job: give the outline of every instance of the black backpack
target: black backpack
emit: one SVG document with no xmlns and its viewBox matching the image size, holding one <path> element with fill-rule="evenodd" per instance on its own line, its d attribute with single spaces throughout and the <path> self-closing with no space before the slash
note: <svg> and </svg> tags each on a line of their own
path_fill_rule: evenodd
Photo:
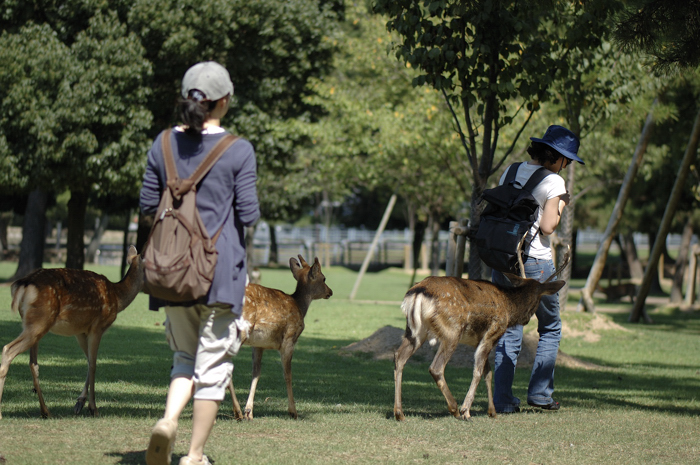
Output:
<svg viewBox="0 0 700 465">
<path fill-rule="evenodd" d="M 517 247 L 523 236 L 527 234 L 537 219 L 539 204 L 530 192 L 550 173 L 543 167 L 534 172 L 522 188 L 515 186 L 521 184 L 514 180 L 521 162 L 511 166 L 502 185 L 484 191 L 480 200 L 486 200 L 488 204 L 482 213 L 478 229 L 474 238 L 480 258 L 490 267 L 499 271 L 518 274 L 518 261 L 516 253 Z M 522 251 L 526 249 L 528 244 L 523 244 Z M 525 258 L 523 252 L 523 263 Z"/>
</svg>

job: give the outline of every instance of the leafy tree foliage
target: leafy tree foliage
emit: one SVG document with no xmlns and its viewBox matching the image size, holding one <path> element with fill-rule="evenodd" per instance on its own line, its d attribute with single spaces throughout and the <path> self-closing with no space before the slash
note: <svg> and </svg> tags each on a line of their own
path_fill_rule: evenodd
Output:
<svg viewBox="0 0 700 465">
<path fill-rule="evenodd" d="M 65 43 L 49 24 L 28 23 L 15 33 L 3 32 L 2 43 L 0 80 L 3 84 L 2 106 L 4 146 L 2 164 L 9 169 L 3 184 L 27 191 L 38 187 L 54 193 L 70 190 L 67 267 L 82 268 L 84 259 L 83 248 L 84 215 L 90 192 L 111 192 L 118 195 L 133 195 L 143 173 L 143 159 L 147 144 L 146 131 L 151 125 L 151 115 L 145 105 L 150 90 L 146 87 L 151 65 L 143 58 L 144 50 L 136 36 L 128 33 L 116 14 L 98 12 L 88 20 L 87 28 Z"/>
<path fill-rule="evenodd" d="M 2 187 L 30 189 L 33 182 L 53 192 L 71 189 L 71 234 L 76 260 L 69 265 L 82 267 L 82 220 L 88 197 L 101 198 L 100 204 L 115 196 L 137 199 L 148 142 L 164 127 L 174 122 L 174 104 L 179 92 L 179 80 L 189 66 L 198 61 L 217 60 L 229 67 L 236 87 L 235 107 L 226 123 L 255 144 L 260 164 L 261 191 L 266 191 L 264 209 L 269 216 L 281 215 L 287 210 L 286 195 L 278 180 L 286 171 L 299 138 L 284 122 L 291 118 L 313 118 L 314 108 L 304 104 L 307 80 L 326 71 L 335 46 L 329 38 L 334 22 L 343 15 L 340 3 L 333 1 L 269 1 L 263 2 L 163 1 L 122 0 L 115 2 L 76 0 L 44 2 L 0 1 L 0 20 L 8 45 L 3 51 L 10 66 L 5 74 L 9 80 L 30 69 L 39 78 L 19 80 L 26 87 L 35 83 L 46 90 L 24 89 L 24 96 L 6 98 L 5 91 L 0 91 L 7 119 L 16 119 L 15 127 L 29 124 L 31 132 L 42 132 L 46 137 L 22 142 L 0 137 L 0 164 L 11 168 L 3 173 Z M 36 94 L 33 116 L 24 111 L 24 123 L 14 116 Z M 47 48 L 36 42 L 35 35 L 59 51 L 44 57 Z M 41 63 L 32 68 L 32 61 L 53 61 L 52 67 Z M 27 61 L 31 66 L 17 65 Z"/>
<path fill-rule="evenodd" d="M 514 147 L 533 114 L 548 97 L 551 84 L 570 70 L 566 57 L 571 51 L 599 46 L 600 41 L 595 34 L 587 35 L 599 22 L 595 14 L 604 12 L 603 1 L 586 2 L 587 10 L 580 2 L 504 1 L 491 0 L 473 1 L 377 0 L 376 9 L 390 16 L 387 27 L 398 32 L 402 38 L 396 49 L 396 56 L 422 71 L 413 81 L 415 85 L 428 84 L 442 93 L 454 114 L 455 123 L 463 145 L 463 151 L 454 155 L 460 163 L 471 167 L 471 197 L 470 222 L 473 228 L 478 224 L 481 210 L 477 202 L 491 175 L 498 171 Z M 480 275 L 481 263 L 473 250 L 470 256 L 470 275 Z M 507 139 L 501 131 L 512 123 L 519 129 Z M 567 31 L 563 36 L 560 27 Z"/>
<path fill-rule="evenodd" d="M 668 70 L 677 66 L 694 68 L 700 64 L 700 49 L 697 45 L 700 41 L 700 0 L 636 0 L 631 3 L 619 20 L 616 34 L 619 41 L 627 48 L 633 50 L 642 50 L 654 58 L 653 65 L 658 69 Z"/>
<path fill-rule="evenodd" d="M 451 126 L 451 118 L 443 99 L 433 88 L 414 89 L 410 83 L 419 73 L 410 66 L 396 60 L 389 54 L 391 43 L 397 39 L 396 35 L 387 32 L 385 26 L 386 19 L 369 11 L 364 4 L 347 4 L 345 27 L 339 32 L 342 46 L 335 60 L 335 71 L 327 78 L 312 81 L 316 96 L 309 102 L 325 109 L 327 116 L 307 128 L 315 144 L 306 155 L 319 171 L 319 180 L 323 190 L 330 193 L 332 199 L 340 201 L 357 187 L 388 192 L 396 191 L 404 200 L 404 207 L 424 218 L 433 217 L 437 223 L 456 213 L 460 204 L 469 194 L 468 189 L 460 192 L 457 181 L 464 175 L 445 176 L 445 172 L 453 168 L 448 165 L 449 152 L 459 149 L 459 142 Z M 381 217 L 383 204 L 375 216 Z"/>
</svg>

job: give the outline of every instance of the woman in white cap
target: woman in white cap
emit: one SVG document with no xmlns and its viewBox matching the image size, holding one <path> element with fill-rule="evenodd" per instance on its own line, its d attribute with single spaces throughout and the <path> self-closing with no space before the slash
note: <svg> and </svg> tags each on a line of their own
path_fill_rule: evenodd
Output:
<svg viewBox="0 0 700 465">
<path fill-rule="evenodd" d="M 210 463 L 203 450 L 215 421 L 219 405 L 224 396 L 233 368 L 231 357 L 236 354 L 241 342 L 240 333 L 244 328 L 240 319 L 247 275 L 243 227 L 253 225 L 260 217 L 256 186 L 256 160 L 252 144 L 239 137 L 224 153 L 197 187 L 197 209 L 211 238 L 219 231 L 216 243 L 218 258 L 212 283 L 207 296 L 197 301 L 181 303 L 165 302 L 151 297 L 149 306 L 153 311 L 165 306 L 166 318 L 166 337 L 174 353 L 171 377 L 164 416 L 153 428 L 146 456 L 147 465 L 169 465 L 180 413 L 193 397 L 193 428 L 188 455 L 181 458 L 180 465 L 206 465 Z M 148 153 L 148 162 L 140 198 L 141 211 L 147 215 L 155 213 L 167 180 L 163 155 L 162 139 L 168 136 L 179 177 L 188 178 L 210 151 L 227 133 L 219 124 L 226 114 L 234 91 L 228 71 L 217 62 L 202 62 L 188 69 L 182 80 L 182 98 L 179 103 L 179 116 L 182 124 L 159 134 Z"/>
<path fill-rule="evenodd" d="M 558 173 L 573 161 L 584 163 L 578 155 L 579 140 L 573 132 L 561 126 L 553 125 L 548 128 L 543 138 L 530 138 L 532 142 L 528 150 L 532 160 L 518 165 L 515 181 L 523 187 L 532 174 L 543 166 L 548 170 L 547 176 L 530 192 L 540 205 L 538 217 L 527 237 L 525 252 L 527 258 L 524 264 L 526 277 L 544 281 L 556 272 L 551 253 L 549 237 L 558 226 L 563 210 L 570 200 L 564 180 Z M 527 403 L 531 406 L 547 410 L 557 410 L 561 407 L 552 397 L 554 386 L 554 369 L 561 336 L 560 306 L 558 294 L 543 297 L 536 312 L 538 323 L 539 341 L 527 393 Z M 513 395 L 512 387 L 516 363 L 522 345 L 523 325 L 518 325 L 508 329 L 496 345 L 494 377 L 494 402 L 497 413 L 512 413 L 520 411 L 520 399 Z M 502 273 L 493 270 L 492 281 L 502 286 L 511 286 L 509 282 Z M 504 182 L 508 169 L 499 182 Z"/>
</svg>

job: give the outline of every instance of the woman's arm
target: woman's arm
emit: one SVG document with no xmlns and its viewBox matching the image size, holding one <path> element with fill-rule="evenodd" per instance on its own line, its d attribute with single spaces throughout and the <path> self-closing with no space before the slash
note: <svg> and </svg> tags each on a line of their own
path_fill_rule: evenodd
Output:
<svg viewBox="0 0 700 465">
<path fill-rule="evenodd" d="M 562 212 L 565 206 L 568 204 L 570 196 L 567 193 L 547 200 L 544 207 L 542 217 L 540 221 L 540 232 L 545 236 L 549 236 L 554 232 L 560 221 Z"/>
</svg>

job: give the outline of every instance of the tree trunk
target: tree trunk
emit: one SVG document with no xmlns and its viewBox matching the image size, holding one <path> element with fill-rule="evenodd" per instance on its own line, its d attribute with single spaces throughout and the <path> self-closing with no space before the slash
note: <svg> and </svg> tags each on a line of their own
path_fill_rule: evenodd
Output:
<svg viewBox="0 0 700 465">
<path fill-rule="evenodd" d="M 8 234 L 8 229 L 9 225 L 12 220 L 13 216 L 12 210 L 7 212 L 0 212 L 0 250 L 3 254 L 9 251 Z"/>
<path fill-rule="evenodd" d="M 269 224 L 269 237 L 270 241 L 268 262 L 268 266 L 276 267 L 279 266 L 279 251 L 275 228 L 274 225 Z"/>
<path fill-rule="evenodd" d="M 581 298 L 577 307 L 578 311 L 584 310 L 590 312 L 595 312 L 595 307 L 592 295 L 598 284 L 604 269 L 612 240 L 618 225 L 622 218 L 624 207 L 630 195 L 632 183 L 641 164 L 654 125 L 653 116 L 653 108 L 656 103 L 656 99 L 647 117 L 631 163 L 626 174 L 619 192 L 618 197 L 601 242 L 586 282 L 581 293 Z"/>
<path fill-rule="evenodd" d="M 409 288 L 415 284 L 416 280 L 417 271 L 419 267 L 421 250 L 425 237 L 426 223 L 423 221 L 416 220 L 414 225 L 414 229 L 412 247 L 413 272 Z"/>
<path fill-rule="evenodd" d="M 34 270 L 42 267 L 46 234 L 46 210 L 48 202 L 48 194 L 38 188 L 30 193 L 28 199 L 23 221 L 22 234 L 18 267 L 14 275 L 10 280 L 18 279 L 25 276 Z"/>
<path fill-rule="evenodd" d="M 87 248 L 86 255 L 86 261 L 89 263 L 96 263 L 97 253 L 101 244 L 101 240 L 103 235 L 106 230 L 109 223 L 109 215 L 103 214 L 98 220 L 95 228 L 94 233 Z"/>
<path fill-rule="evenodd" d="M 79 192 L 71 191 L 71 197 L 68 203 L 68 214 L 67 227 L 68 229 L 66 250 L 67 254 L 66 263 L 66 268 L 79 269 L 83 269 L 85 262 L 85 246 L 84 242 L 85 222 L 85 216 L 87 205 L 87 194 L 84 192 Z"/>
<path fill-rule="evenodd" d="M 133 215 L 133 209 L 129 209 L 127 215 L 127 219 L 123 231 L 122 255 L 120 272 L 120 276 L 125 276 L 126 270 L 128 265 L 126 263 L 128 247 L 129 247 L 129 229 Z M 139 249 L 136 250 L 140 253 L 144 252 Z"/>
<path fill-rule="evenodd" d="M 571 247 L 573 235 L 573 228 L 575 208 L 575 198 L 572 197 L 570 204 L 564 209 L 560 223 L 560 230 L 559 235 L 563 245 L 567 244 Z M 566 303 L 568 299 L 569 281 L 571 277 L 572 266 L 568 266 L 562 269 L 557 279 L 566 281 L 565 285 L 559 292 L 560 305 L 563 310 L 566 310 Z M 567 169 L 567 192 L 573 192 L 575 183 L 575 171 L 577 163 L 570 163 Z M 557 269 L 563 265 L 565 257 L 565 253 L 559 253 L 557 256 L 557 262 L 555 266 Z"/>
<path fill-rule="evenodd" d="M 136 243 L 136 247 L 140 254 L 143 254 L 154 222 L 154 215 L 143 215 L 140 211 L 139 213 Z"/>
<path fill-rule="evenodd" d="M 479 279 L 482 274 L 482 262 L 478 253 L 477 248 L 473 242 L 470 242 L 469 253 L 469 264 L 468 277 L 471 279 Z M 476 232 L 483 208 L 479 206 L 479 199 L 472 197 L 469 224 L 470 233 Z M 473 233 L 469 236 L 473 237 Z M 456 257 L 456 259 L 460 259 L 460 257 Z"/>
<path fill-rule="evenodd" d="M 663 293 L 661 282 L 661 276 L 659 275 L 658 264 L 658 259 L 656 264 L 653 269 L 649 271 L 651 275 L 650 280 L 650 293 L 659 295 Z M 651 251 L 655 245 L 658 238 L 655 232 L 651 232 L 649 235 L 649 247 Z M 665 238 L 664 243 L 661 249 L 665 249 Z M 649 266 L 648 262 L 646 266 Z"/>
<path fill-rule="evenodd" d="M 674 277 L 673 278 L 670 298 L 670 302 L 674 304 L 680 304 L 683 299 L 683 282 L 688 262 L 688 258 L 693 232 L 692 220 L 689 218 L 684 227 L 680 246 L 678 256 L 676 260 Z"/>
<path fill-rule="evenodd" d="M 431 248 L 430 252 L 431 274 L 434 275 L 438 275 L 441 269 L 440 264 L 440 244 L 439 240 L 440 224 L 439 219 L 437 214 L 431 211 Z"/>
<path fill-rule="evenodd" d="M 625 258 L 626 259 L 631 278 L 635 280 L 641 280 L 643 276 L 643 268 L 639 259 L 636 246 L 634 242 L 634 234 L 630 231 L 620 235 L 621 243 Z"/>
<path fill-rule="evenodd" d="M 670 229 L 672 220 L 675 214 L 690 168 L 696 157 L 700 135 L 700 111 L 698 111 L 689 142 L 680 167 L 657 234 L 657 239 L 651 252 L 648 265 L 633 308 L 628 321 L 634 322 L 638 322 L 643 313 L 645 316 L 645 321 L 651 321 L 646 315 L 644 311 L 645 301 L 650 289 L 652 275 L 651 272 L 657 265 L 662 252 L 666 237 Z"/>
</svg>

